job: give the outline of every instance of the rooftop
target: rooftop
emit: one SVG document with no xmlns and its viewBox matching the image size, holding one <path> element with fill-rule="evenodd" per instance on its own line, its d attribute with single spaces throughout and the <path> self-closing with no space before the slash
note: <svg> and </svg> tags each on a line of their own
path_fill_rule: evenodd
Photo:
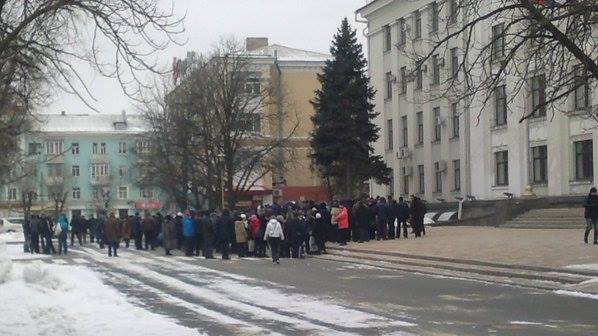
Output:
<svg viewBox="0 0 598 336">
<path fill-rule="evenodd" d="M 148 129 L 141 115 L 127 115 L 123 110 L 123 113 L 117 114 L 103 114 L 99 113 L 85 114 L 69 114 L 64 112 L 61 114 L 41 114 L 37 116 L 39 121 L 36 131 L 48 133 L 98 133 L 121 134 L 133 134 L 142 133 Z"/>
<path fill-rule="evenodd" d="M 267 46 L 261 47 L 250 51 L 249 54 L 253 56 L 260 56 L 277 57 L 278 60 L 284 62 L 286 61 L 291 62 L 324 62 L 330 58 L 331 56 L 327 54 L 305 50 L 292 48 L 276 44 L 272 44 Z"/>
</svg>

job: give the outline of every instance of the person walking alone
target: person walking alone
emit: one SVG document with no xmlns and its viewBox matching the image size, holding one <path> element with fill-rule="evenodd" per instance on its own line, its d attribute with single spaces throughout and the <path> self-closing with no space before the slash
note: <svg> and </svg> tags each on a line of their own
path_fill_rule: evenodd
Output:
<svg viewBox="0 0 598 336">
<path fill-rule="evenodd" d="M 117 252 L 118 247 L 120 240 L 121 233 L 121 229 L 118 221 L 115 217 L 114 213 L 110 213 L 109 217 L 105 223 L 105 231 L 104 235 L 106 242 L 108 246 L 108 256 L 111 257 L 114 255 L 114 257 L 118 257 Z"/>
<path fill-rule="evenodd" d="M 585 219 L 587 224 L 584 235 L 584 241 L 587 245 L 588 241 L 588 237 L 591 230 L 594 230 L 594 244 L 598 244 L 598 234 L 597 230 L 598 218 L 598 193 L 596 188 L 592 187 L 589 194 L 586 198 L 583 205 L 585 209 L 584 214 Z"/>
<path fill-rule="evenodd" d="M 272 216 L 266 227 L 264 237 L 264 241 L 267 241 L 270 246 L 272 257 L 273 263 L 279 264 L 279 254 L 280 242 L 284 239 L 284 235 L 281 223 Z"/>
</svg>

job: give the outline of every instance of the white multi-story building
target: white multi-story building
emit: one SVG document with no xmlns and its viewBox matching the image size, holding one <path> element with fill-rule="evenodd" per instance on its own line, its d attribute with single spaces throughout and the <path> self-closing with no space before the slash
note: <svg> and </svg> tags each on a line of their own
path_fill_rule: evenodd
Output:
<svg viewBox="0 0 598 336">
<path fill-rule="evenodd" d="M 377 91 L 374 104 L 379 115 L 375 122 L 381 129 L 381 137 L 375 145 L 375 152 L 382 155 L 393 170 L 393 183 L 389 186 L 371 184 L 371 194 L 380 196 L 390 194 L 396 197 L 415 194 L 431 202 L 449 200 L 470 195 L 480 199 L 497 199 L 509 194 L 520 196 L 530 184 L 538 196 L 560 196 L 587 193 L 598 173 L 598 167 L 593 165 L 593 157 L 597 150 L 593 144 L 598 138 L 598 133 L 591 130 L 595 122 L 574 111 L 582 101 L 585 109 L 597 101 L 588 91 L 582 100 L 573 93 L 564 103 L 572 113 L 544 113 L 519 123 L 521 116 L 530 111 L 533 101 L 543 94 L 544 84 L 540 77 L 530 79 L 529 89 L 514 91 L 513 84 L 507 79 L 503 86 L 497 86 L 489 96 L 493 98 L 484 103 L 482 98 L 475 97 L 466 102 L 452 100 L 450 94 L 445 95 L 447 78 L 458 74 L 458 64 L 462 61 L 464 41 L 460 38 L 449 41 L 416 72 L 415 59 L 405 56 L 405 48 L 426 55 L 431 49 L 431 40 L 463 25 L 464 19 L 455 9 L 457 1 L 401 0 L 374 0 L 358 10 L 357 14 L 367 21 L 369 71 L 372 83 Z M 497 21 L 496 26 L 477 26 L 474 33 L 478 39 L 492 41 L 492 34 L 503 27 Z"/>
</svg>

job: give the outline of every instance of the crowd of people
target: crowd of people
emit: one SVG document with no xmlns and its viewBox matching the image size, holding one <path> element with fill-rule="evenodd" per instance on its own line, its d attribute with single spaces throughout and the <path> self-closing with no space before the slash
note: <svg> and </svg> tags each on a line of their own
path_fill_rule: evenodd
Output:
<svg viewBox="0 0 598 336">
<path fill-rule="evenodd" d="M 70 246 L 74 245 L 76 239 L 80 245 L 87 244 L 88 234 L 90 243 L 97 243 L 101 249 L 108 248 L 108 255 L 117 257 L 120 244 L 129 249 L 132 239 L 136 250 L 154 250 L 159 246 L 163 248 L 165 255 L 171 255 L 172 250 L 180 250 L 187 256 L 202 256 L 209 259 L 214 258 L 214 251 L 220 253 L 223 259 L 230 259 L 230 254 L 235 253 L 240 257 L 267 257 L 268 249 L 274 263 L 279 263 L 281 258 L 304 258 L 306 254 L 317 254 L 326 253 L 326 242 L 333 241 L 345 246 L 349 240 L 361 243 L 372 240 L 408 238 L 408 225 L 416 238 L 425 235 L 424 218 L 426 207 L 422 200 L 414 196 L 409 204 L 401 198 L 395 200 L 390 197 L 364 198 L 356 200 L 334 201 L 330 204 L 308 201 L 262 206 L 255 209 L 211 211 L 188 210 L 164 216 L 159 212 L 153 215 L 147 212 L 142 216 L 138 213 L 124 218 L 117 218 L 113 212 L 95 219 L 92 215 L 88 220 L 83 216 L 74 216 L 70 223 L 64 214 L 60 214 L 55 221 L 47 215 L 34 215 L 23 224 L 27 244 L 31 253 L 40 253 L 40 240 L 42 254 L 68 253 L 68 237 L 70 232 Z M 52 236 L 58 237 L 58 251 L 53 247 Z"/>
</svg>

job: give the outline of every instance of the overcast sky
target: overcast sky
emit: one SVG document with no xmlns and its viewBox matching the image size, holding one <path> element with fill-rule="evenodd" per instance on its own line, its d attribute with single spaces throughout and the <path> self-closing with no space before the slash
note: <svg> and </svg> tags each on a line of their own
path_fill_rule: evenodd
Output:
<svg viewBox="0 0 598 336">
<path fill-rule="evenodd" d="M 365 42 L 362 33 L 364 26 L 354 22 L 356 9 L 364 5 L 366 0 L 173 0 L 177 15 L 186 15 L 185 26 L 186 31 L 180 39 L 188 42 L 183 46 L 172 46 L 164 55 L 164 65 L 170 65 L 173 57 L 184 57 L 187 51 L 206 52 L 221 36 L 234 36 L 241 40 L 248 36 L 268 37 L 270 42 L 301 49 L 324 52 L 328 52 L 331 40 L 343 17 L 347 17 L 358 30 L 361 41 Z M 88 77 L 93 94 L 98 101 L 93 104 L 101 113 L 119 113 L 124 109 L 133 113 L 131 102 L 122 92 L 118 83 L 112 80 L 103 78 L 88 71 L 83 71 Z M 54 103 L 43 110 L 47 113 L 58 113 L 64 110 L 68 113 L 95 113 L 73 96 L 58 92 Z M 171 0 L 162 0 L 167 4 Z"/>
</svg>

